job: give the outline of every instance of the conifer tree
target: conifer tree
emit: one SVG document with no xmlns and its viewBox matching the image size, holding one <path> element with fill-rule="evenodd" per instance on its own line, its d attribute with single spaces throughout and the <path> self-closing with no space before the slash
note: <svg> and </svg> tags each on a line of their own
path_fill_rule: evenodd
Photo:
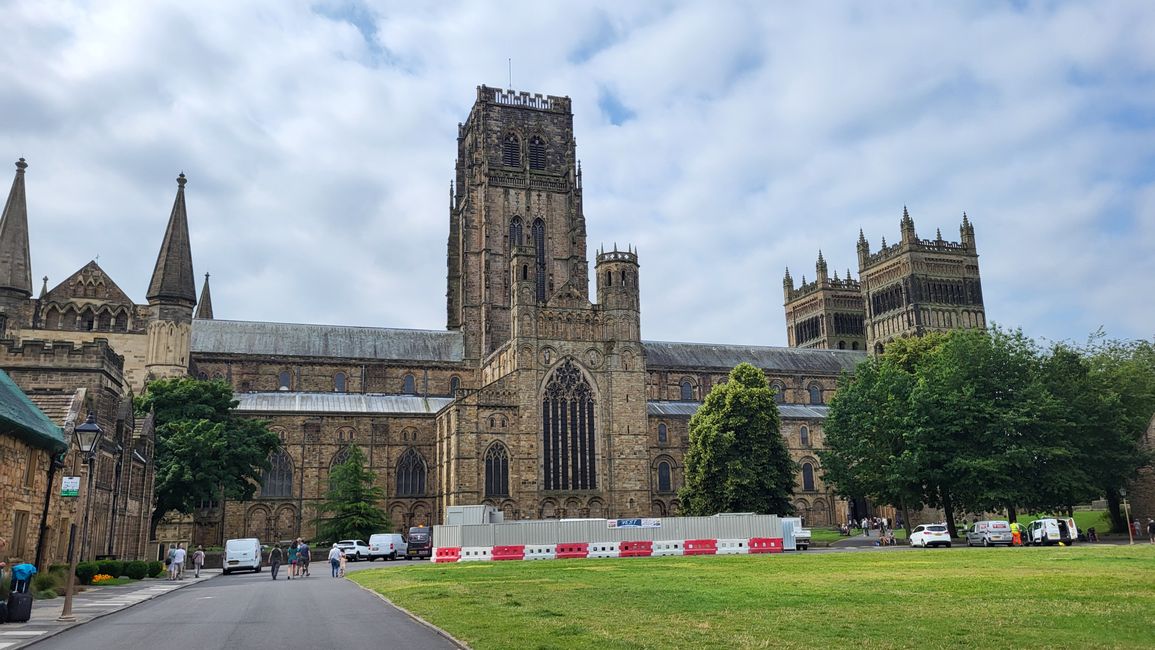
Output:
<svg viewBox="0 0 1155 650">
<path fill-rule="evenodd" d="M 329 488 L 325 502 L 317 507 L 317 539 L 332 542 L 344 539 L 366 539 L 374 533 L 389 532 L 391 528 L 388 516 L 379 506 L 385 501 L 385 491 L 375 483 L 375 473 L 365 467 L 366 457 L 357 445 L 351 445 L 348 449 L 348 456 L 344 462 L 334 466 L 330 475 Z"/>
</svg>

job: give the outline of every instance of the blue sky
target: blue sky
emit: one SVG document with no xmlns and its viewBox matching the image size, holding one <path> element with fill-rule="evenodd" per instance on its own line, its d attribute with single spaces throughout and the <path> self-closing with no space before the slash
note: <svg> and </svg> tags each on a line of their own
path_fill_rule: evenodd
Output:
<svg viewBox="0 0 1155 650">
<path fill-rule="evenodd" d="M 1155 260 L 1155 3 L 705 2 L 65 2 L 28 0 L 0 4 L 0 159 L 27 157 L 33 275 L 55 285 L 94 257 L 134 300 L 142 302 L 181 170 L 186 173 L 195 268 L 212 274 L 214 309 L 221 318 L 437 329 L 444 328 L 445 245 L 457 123 L 465 119 L 479 84 L 507 87 L 510 59 L 515 89 L 572 97 L 590 247 L 633 244 L 640 252 L 645 339 L 784 345 L 781 275 L 811 278 L 820 248 L 833 269 L 858 273 L 855 245 L 861 227 L 873 246 L 898 239 L 902 207 L 908 206 L 920 236 L 956 239 L 963 210 L 975 224 L 988 318 L 1040 338 L 1081 340 L 1101 326 L 1114 338 L 1155 336 L 1155 300 L 1148 298 Z"/>
</svg>

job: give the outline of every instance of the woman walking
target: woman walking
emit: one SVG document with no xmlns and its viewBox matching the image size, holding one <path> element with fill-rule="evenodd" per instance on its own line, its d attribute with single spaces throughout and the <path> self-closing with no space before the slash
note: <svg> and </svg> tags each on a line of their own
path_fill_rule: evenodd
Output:
<svg viewBox="0 0 1155 650">
<path fill-rule="evenodd" d="M 298 563 L 298 545 L 295 539 L 290 545 L 288 551 L 288 558 L 290 567 L 287 579 L 291 580 L 297 573 Z"/>
</svg>

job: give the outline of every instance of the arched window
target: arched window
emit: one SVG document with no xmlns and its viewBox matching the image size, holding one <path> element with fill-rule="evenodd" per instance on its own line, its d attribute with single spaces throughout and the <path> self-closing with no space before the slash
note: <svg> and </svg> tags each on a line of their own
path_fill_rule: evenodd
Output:
<svg viewBox="0 0 1155 650">
<path fill-rule="evenodd" d="M 403 379 L 403 385 L 402 392 L 405 394 L 416 394 L 415 379 L 412 374 L 406 374 Z"/>
<path fill-rule="evenodd" d="M 402 455 L 398 463 L 396 495 L 400 497 L 416 497 L 425 495 L 426 475 L 426 464 L 422 456 L 413 448 L 409 448 Z"/>
<path fill-rule="evenodd" d="M 337 372 L 334 376 L 334 391 L 342 393 L 346 392 L 346 374 L 343 372 Z"/>
<path fill-rule="evenodd" d="M 776 381 L 771 384 L 771 387 L 774 392 L 774 399 L 777 404 L 785 404 L 785 394 L 786 390 L 784 385 L 780 382 Z"/>
<path fill-rule="evenodd" d="M 487 497 L 508 496 L 509 492 L 508 484 L 509 468 L 508 452 L 503 444 L 497 443 L 489 448 L 485 456 L 485 493 Z"/>
<path fill-rule="evenodd" d="M 880 355 L 884 353 L 884 348 L 883 344 L 880 343 L 876 343 L 875 348 L 875 354 L 876 354 Z"/>
<path fill-rule="evenodd" d="M 804 463 L 802 466 L 802 487 L 803 491 L 815 491 L 814 474 L 814 469 L 812 463 Z"/>
<path fill-rule="evenodd" d="M 664 423 L 659 423 L 658 428 L 658 444 L 666 444 L 668 441 L 668 426 Z"/>
<path fill-rule="evenodd" d="M 841 350 L 845 350 L 846 348 L 846 342 L 844 341 L 839 341 L 838 345 L 838 349 Z"/>
<path fill-rule="evenodd" d="M 502 155 L 502 161 L 504 165 L 514 167 L 521 167 L 520 156 L 520 140 L 516 134 L 508 134 L 503 142 Z"/>
<path fill-rule="evenodd" d="M 853 341 L 851 347 L 851 349 L 857 351 L 859 348 L 859 344 L 857 341 Z"/>
<path fill-rule="evenodd" d="M 694 398 L 693 384 L 688 380 L 682 380 L 680 388 L 680 399 L 683 401 L 692 401 Z"/>
<path fill-rule="evenodd" d="M 544 302 L 546 298 L 546 256 L 544 232 L 544 223 L 542 219 L 538 218 L 534 222 L 532 226 L 532 234 L 536 260 L 536 292 L 538 302 Z"/>
<path fill-rule="evenodd" d="M 285 450 L 281 449 L 270 456 L 269 461 L 271 466 L 269 470 L 264 472 L 262 476 L 261 496 L 266 498 L 279 497 L 292 497 L 292 485 L 293 471 L 291 458 Z"/>
<path fill-rule="evenodd" d="M 456 393 L 460 386 L 460 379 L 454 375 L 450 380 L 449 392 L 450 396 L 455 396 Z"/>
<path fill-rule="evenodd" d="M 809 401 L 811 405 L 822 405 L 822 392 L 821 387 L 817 384 L 811 384 L 808 389 L 809 395 Z"/>
<path fill-rule="evenodd" d="M 330 488 L 333 488 L 333 470 L 337 467 L 348 461 L 350 456 L 350 446 L 344 446 L 336 453 L 335 453 L 330 462 L 329 471 Z"/>
<path fill-rule="evenodd" d="M 658 491 L 665 493 L 672 492 L 671 468 L 668 462 L 663 461 L 658 464 L 657 470 L 658 478 Z"/>
<path fill-rule="evenodd" d="M 291 386 L 291 376 L 290 372 L 286 371 L 281 371 L 278 376 L 278 386 L 279 390 L 290 390 Z"/>
<path fill-rule="evenodd" d="M 801 446 L 806 447 L 810 447 L 810 441 L 809 430 L 807 426 L 802 426 L 800 429 L 800 438 Z"/>
<path fill-rule="evenodd" d="M 516 216 L 511 219 L 509 231 L 509 243 L 511 251 L 514 247 L 524 245 L 523 234 L 523 222 L 520 216 Z"/>
<path fill-rule="evenodd" d="M 533 136 L 529 143 L 529 164 L 531 169 L 538 170 L 544 170 L 546 167 L 545 142 L 541 137 Z"/>
<path fill-rule="evenodd" d="M 542 451 L 544 459 L 544 490 L 597 489 L 594 417 L 595 406 L 590 385 L 578 367 L 567 358 L 547 380 L 542 403 Z"/>
</svg>

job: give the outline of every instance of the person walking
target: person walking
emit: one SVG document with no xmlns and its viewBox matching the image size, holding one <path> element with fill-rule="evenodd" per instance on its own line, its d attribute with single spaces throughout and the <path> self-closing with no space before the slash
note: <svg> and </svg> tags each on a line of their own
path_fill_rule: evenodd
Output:
<svg viewBox="0 0 1155 650">
<path fill-rule="evenodd" d="M 173 562 L 175 555 L 175 544 L 169 544 L 169 545 L 164 562 L 168 575 L 168 579 L 170 580 L 174 579 L 173 568 Z"/>
<path fill-rule="evenodd" d="M 1015 522 L 1011 522 L 1010 527 L 1012 535 L 1012 546 L 1022 546 L 1021 531 L 1020 526 L 1016 520 Z"/>
<path fill-rule="evenodd" d="M 339 577 L 344 577 L 345 575 L 347 560 L 347 555 L 343 552 L 341 552 L 339 560 Z"/>
<path fill-rule="evenodd" d="M 328 554 L 328 559 L 331 566 L 331 573 L 333 578 L 339 577 L 340 565 L 340 559 L 343 553 L 336 543 L 334 543 L 331 548 Z"/>
<path fill-rule="evenodd" d="M 1147 529 L 1149 540 L 1152 544 L 1155 544 L 1155 519 L 1149 517 L 1147 524 Z"/>
<path fill-rule="evenodd" d="M 289 568 L 288 577 L 289 581 L 293 577 L 297 575 L 298 565 L 298 559 L 299 555 L 298 550 L 298 544 L 297 540 L 293 540 L 290 544 L 288 551 Z"/>
<path fill-rule="evenodd" d="M 309 565 L 311 560 L 310 549 L 306 541 L 299 538 L 298 561 L 302 575 L 306 577 L 309 576 Z"/>
<path fill-rule="evenodd" d="M 177 547 L 174 552 L 171 568 L 172 579 L 177 580 L 181 579 L 182 577 L 183 568 L 187 553 L 183 547 L 183 543 L 177 545 Z"/>
<path fill-rule="evenodd" d="M 205 554 L 202 545 L 198 545 L 192 557 L 192 563 L 195 571 L 194 576 L 195 578 L 199 578 L 201 569 L 202 569 L 205 559 Z"/>
<path fill-rule="evenodd" d="M 270 567 L 272 579 L 276 580 L 280 566 L 283 560 L 283 554 L 278 544 L 274 544 L 269 556 Z"/>
</svg>

